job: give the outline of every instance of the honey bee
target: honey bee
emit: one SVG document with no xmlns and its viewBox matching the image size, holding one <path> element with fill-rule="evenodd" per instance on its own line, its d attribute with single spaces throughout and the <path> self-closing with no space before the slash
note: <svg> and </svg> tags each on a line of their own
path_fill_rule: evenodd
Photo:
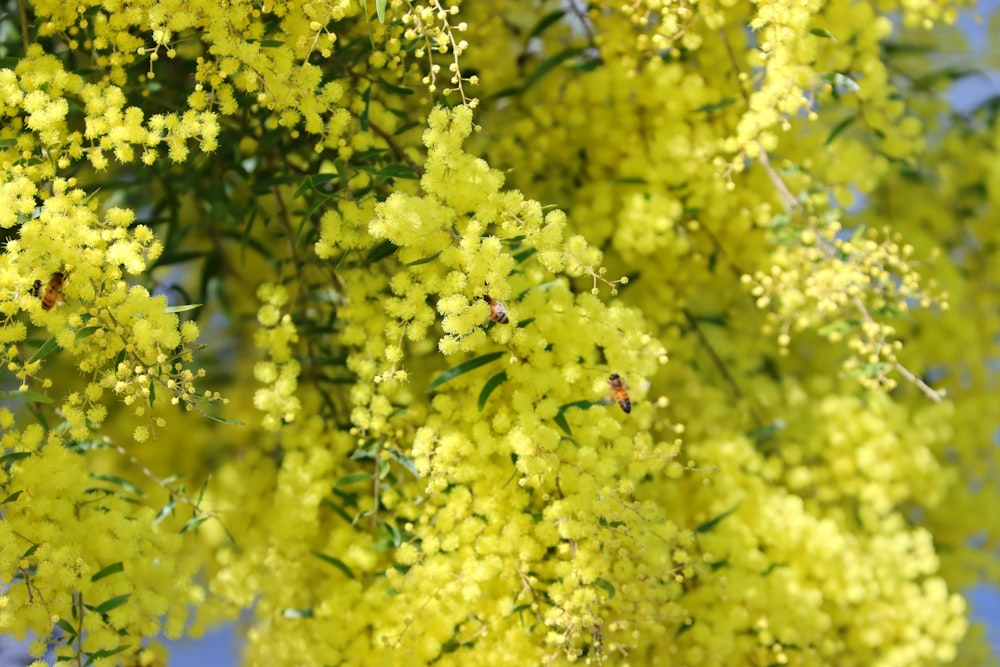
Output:
<svg viewBox="0 0 1000 667">
<path fill-rule="evenodd" d="M 614 399 L 622 410 L 626 413 L 631 413 L 631 401 L 627 390 L 627 386 L 619 374 L 614 373 L 609 376 L 609 383 Z"/>
<path fill-rule="evenodd" d="M 42 308 L 45 310 L 50 310 L 55 306 L 63 302 L 63 295 L 62 290 L 65 277 L 63 273 L 59 272 L 54 272 L 42 291 L 42 281 L 36 280 L 33 287 L 32 293 L 37 296 L 41 293 Z"/>
<path fill-rule="evenodd" d="M 507 324 L 509 321 L 506 305 L 499 301 L 493 299 L 488 295 L 484 295 L 481 297 L 490 307 L 490 319 L 495 322 L 502 324 Z"/>
</svg>

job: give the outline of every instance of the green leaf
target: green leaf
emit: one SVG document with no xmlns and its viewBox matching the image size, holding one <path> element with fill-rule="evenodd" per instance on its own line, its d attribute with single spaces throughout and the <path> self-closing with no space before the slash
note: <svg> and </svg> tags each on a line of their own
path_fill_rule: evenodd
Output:
<svg viewBox="0 0 1000 667">
<path fill-rule="evenodd" d="M 370 124 L 369 121 L 369 117 L 371 93 L 373 86 L 370 84 L 363 94 L 362 99 L 364 103 L 364 107 L 359 116 L 360 125 L 362 132 L 368 132 Z"/>
<path fill-rule="evenodd" d="M 432 255 L 415 260 L 404 265 L 408 267 L 422 265 L 431 262 L 441 255 L 440 251 Z"/>
<path fill-rule="evenodd" d="M 383 79 L 379 81 L 381 86 L 390 92 L 398 95 L 407 96 L 415 94 L 414 90 L 410 88 L 397 85 Z"/>
<path fill-rule="evenodd" d="M 829 39 L 836 41 L 834 37 L 830 31 L 826 29 L 822 28 L 812 28 L 809 32 L 813 35 L 819 37 Z"/>
<path fill-rule="evenodd" d="M 419 177 L 415 170 L 411 166 L 400 164 L 391 164 L 373 172 L 377 179 L 386 180 L 394 178 L 414 180 L 418 179 Z"/>
<path fill-rule="evenodd" d="M 819 335 L 826 337 L 834 333 L 845 333 L 857 328 L 859 326 L 859 322 L 855 320 L 839 320 L 823 326 L 818 331 Z"/>
<path fill-rule="evenodd" d="M 183 534 L 190 531 L 197 530 L 198 527 L 208 520 L 209 517 L 205 516 L 197 516 L 187 520 L 178 533 Z"/>
<path fill-rule="evenodd" d="M 387 0 L 376 0 L 376 10 L 377 16 L 380 22 L 384 24 L 385 22 L 385 12 Z"/>
<path fill-rule="evenodd" d="M 31 452 L 13 452 L 0 456 L 0 465 L 6 465 L 11 462 L 25 459 L 31 456 Z"/>
<path fill-rule="evenodd" d="M 352 518 L 341 506 L 328 499 L 324 498 L 320 503 L 328 507 L 337 514 L 348 524 L 352 524 Z"/>
<path fill-rule="evenodd" d="M 402 466 L 416 478 L 420 479 L 420 474 L 413 459 L 392 448 L 390 451 L 390 457 Z"/>
<path fill-rule="evenodd" d="M 70 639 L 75 638 L 77 635 L 76 629 L 64 618 L 60 618 L 56 623 L 57 626 L 65 632 L 66 632 Z"/>
<path fill-rule="evenodd" d="M 315 617 L 314 610 L 311 608 L 298 609 L 288 608 L 282 611 L 283 618 L 296 619 L 313 618 Z"/>
<path fill-rule="evenodd" d="M 695 112 L 703 112 L 710 113 L 730 106 L 736 102 L 736 99 L 727 97 L 722 99 L 718 102 L 702 105 L 692 110 Z"/>
<path fill-rule="evenodd" d="M 76 334 L 73 342 L 77 344 L 91 336 L 99 330 L 100 330 L 100 327 L 91 326 L 89 327 L 85 327 L 79 330 Z"/>
<path fill-rule="evenodd" d="M 86 606 L 97 613 L 105 614 L 123 605 L 130 599 L 131 595 L 129 592 L 109 599 L 95 607 Z"/>
<path fill-rule="evenodd" d="M 855 121 L 857 117 L 852 115 L 843 120 L 834 127 L 824 142 L 824 146 L 831 144 L 835 139 Z"/>
<path fill-rule="evenodd" d="M 95 582 L 108 576 L 124 571 L 124 564 L 120 561 L 103 568 L 96 573 L 91 578 L 91 582 Z"/>
<path fill-rule="evenodd" d="M 690 622 L 686 622 L 681 625 L 675 633 L 674 637 L 675 639 L 679 637 L 685 633 L 693 628 L 695 623 L 694 619 L 691 619 Z"/>
<path fill-rule="evenodd" d="M 332 556 L 327 555 L 317 551 L 312 551 L 311 553 L 318 558 L 331 565 L 337 568 L 342 572 L 350 579 L 355 580 L 356 576 L 348 566 L 340 560 Z"/>
<path fill-rule="evenodd" d="M 91 478 L 101 481 L 107 482 L 118 486 L 127 492 L 137 495 L 142 496 L 144 495 L 143 491 L 137 486 L 129 481 L 117 476 L 99 473 L 91 473 Z"/>
<path fill-rule="evenodd" d="M 569 436 L 572 436 L 572 432 L 567 420 L 566 419 L 564 413 L 560 411 L 554 418 L 554 420 L 559 427 Z"/>
<path fill-rule="evenodd" d="M 374 477 L 371 473 L 365 472 L 356 472 L 344 476 L 338 479 L 334 484 L 334 488 L 338 488 L 361 482 L 371 481 Z"/>
<path fill-rule="evenodd" d="M 528 35 L 528 40 L 541 34 L 554 24 L 558 22 L 566 15 L 567 11 L 563 9 L 559 9 L 548 14 L 542 17 L 532 29 Z"/>
<path fill-rule="evenodd" d="M 13 400 L 22 398 L 29 402 L 46 403 L 52 403 L 53 399 L 47 395 L 28 390 L 14 390 L 12 391 L 0 391 L 0 400 Z"/>
<path fill-rule="evenodd" d="M 162 255 L 156 262 L 155 265 L 157 267 L 180 263 L 183 263 L 204 257 L 205 251 L 181 251 L 179 252 Z"/>
<path fill-rule="evenodd" d="M 33 354 L 28 363 L 34 362 L 44 358 L 55 352 L 59 352 L 62 348 L 58 344 L 55 337 L 53 336 L 43 343 L 41 347 Z"/>
<path fill-rule="evenodd" d="M 607 592 L 609 595 L 609 600 L 614 598 L 616 594 L 616 589 L 611 583 L 606 580 L 602 578 L 596 578 L 593 583 L 596 586 Z"/>
<path fill-rule="evenodd" d="M 555 54 L 544 61 L 527 77 L 521 87 L 521 92 L 525 92 L 538 82 L 548 73 L 566 61 L 579 56 L 585 53 L 585 49 L 575 48 L 570 48 Z"/>
<path fill-rule="evenodd" d="M 786 426 L 785 420 L 779 418 L 769 424 L 759 428 L 750 430 L 746 434 L 747 437 L 759 443 L 769 438 L 775 434 L 783 430 Z"/>
<path fill-rule="evenodd" d="M 192 304 L 173 306 L 168 307 L 163 311 L 166 313 L 177 313 L 184 312 L 196 309 L 202 307 L 203 304 L 198 303 L 196 304 Z"/>
<path fill-rule="evenodd" d="M 573 408 L 577 408 L 586 410 L 596 405 L 603 405 L 604 401 L 579 400 L 562 405 L 554 419 L 556 423 L 567 435 L 572 436 L 570 427 L 565 417 L 566 410 Z"/>
<path fill-rule="evenodd" d="M 482 411 L 489 397 L 496 388 L 508 379 L 506 371 L 502 371 L 492 376 L 486 383 L 481 391 L 478 400 L 478 407 L 480 411 Z"/>
<path fill-rule="evenodd" d="M 366 260 L 366 264 L 372 264 L 396 252 L 400 248 L 390 241 L 385 240 L 370 249 Z"/>
<path fill-rule="evenodd" d="M 152 523 L 154 527 L 160 524 L 165 519 L 172 514 L 176 508 L 177 502 L 172 496 L 170 499 L 157 514 Z"/>
<path fill-rule="evenodd" d="M 494 352 L 470 359 L 447 370 L 430 382 L 427 389 L 428 393 L 433 391 L 442 385 L 459 376 L 501 358 L 506 353 L 502 351 Z"/>
<path fill-rule="evenodd" d="M 133 646 L 130 644 L 124 644 L 112 649 L 100 649 L 90 654 L 85 664 L 86 665 L 90 665 L 94 663 L 98 660 L 102 660 L 113 656 L 128 650 Z"/>
<path fill-rule="evenodd" d="M 11 494 L 1 501 L 0 500 L 0 505 L 6 504 L 10 502 L 16 501 L 22 493 L 23 491 L 19 490 Z"/>
<path fill-rule="evenodd" d="M 286 42 L 279 40 L 270 39 L 268 40 L 261 40 L 260 44 L 262 48 L 275 48 L 283 46 Z"/>
<path fill-rule="evenodd" d="M 219 422 L 225 424 L 239 426 L 244 426 L 246 423 L 240 420 L 235 420 L 218 417 L 207 413 L 203 415 L 203 416 L 213 421 Z"/>
<path fill-rule="evenodd" d="M 726 518 L 738 509 L 741 503 L 736 503 L 734 506 L 715 517 L 701 524 L 695 528 L 695 532 L 703 534 L 709 532 L 715 528 L 722 520 Z"/>
</svg>

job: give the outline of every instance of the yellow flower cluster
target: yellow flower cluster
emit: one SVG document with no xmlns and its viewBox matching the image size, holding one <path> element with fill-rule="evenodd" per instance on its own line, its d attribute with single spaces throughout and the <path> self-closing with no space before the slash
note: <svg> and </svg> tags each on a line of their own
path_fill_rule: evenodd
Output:
<svg viewBox="0 0 1000 667">
<path fill-rule="evenodd" d="M 183 538 L 172 530 L 149 528 L 155 516 L 151 508 L 134 509 L 132 497 L 115 486 L 115 477 L 93 478 L 78 465 L 78 454 L 69 450 L 66 442 L 51 430 L 48 434 L 37 424 L 21 430 L 6 431 L 2 439 L 3 451 L 18 455 L 16 462 L 0 469 L 0 487 L 7 498 L 0 528 L 1 577 L 9 584 L 0 598 L 0 626 L 4 633 L 23 640 L 30 633 L 35 635 L 32 651 L 36 656 L 53 649 L 58 661 L 73 659 L 75 647 L 96 659 L 119 648 L 122 633 L 133 636 L 179 636 L 184 628 L 188 582 L 199 566 L 192 554 L 182 553 Z M 67 642 L 54 642 L 58 632 Z"/>
<path fill-rule="evenodd" d="M 300 365 L 294 357 L 294 345 L 298 340 L 298 334 L 289 314 L 280 311 L 288 302 L 288 291 L 280 285 L 264 284 L 258 290 L 258 297 L 262 303 L 257 318 L 261 326 L 254 338 L 255 346 L 267 353 L 269 360 L 257 362 L 254 367 L 254 377 L 266 387 L 257 390 L 254 396 L 254 406 L 265 414 L 262 424 L 266 430 L 277 431 L 283 423 L 293 422 L 300 409 L 300 402 L 296 395 Z"/>
<path fill-rule="evenodd" d="M 198 607 L 195 632 L 249 611 L 245 664 L 406 664 L 933 665 L 976 654 L 959 590 L 974 567 L 998 568 L 968 542 L 985 525 L 992 548 L 1000 514 L 982 506 L 1000 464 L 985 424 L 996 344 L 996 139 L 947 138 L 929 173 L 900 166 L 920 156 L 934 108 L 892 73 L 889 11 L 901 10 L 904 23 L 952 20 L 956 2 L 711 2 L 543 3 L 424 0 L 245 2 L 139 0 L 80 6 L 38 0 L 33 27 L 51 50 L 33 45 L 13 69 L 0 70 L 0 107 L 9 121 L 0 132 L 0 226 L 10 231 L 0 263 L 0 350 L 28 411 L 0 410 L 0 498 L 5 498 L 0 629 L 70 639 L 58 652 L 62 662 L 161 661 L 158 651 L 113 652 L 161 630 L 177 634 L 189 605 Z M 199 334 L 209 343 L 209 380 L 230 382 L 231 412 L 263 415 L 240 428 L 189 415 L 181 443 L 169 403 L 207 414 L 191 352 Z M 889 377 L 910 368 L 941 380 L 962 402 L 930 404 Z M 206 319 L 184 321 L 162 294 L 204 294 Z M 963 327 L 921 270 L 939 276 L 954 306 L 986 323 Z M 830 204 L 847 205 L 868 196 L 875 234 Z M 942 244 L 960 267 L 919 265 Z"/>
<path fill-rule="evenodd" d="M 742 276 L 742 282 L 750 286 L 758 308 L 768 310 L 770 321 L 766 329 L 777 333 L 779 346 L 786 349 L 791 344 L 791 333 L 815 329 L 832 343 L 844 341 L 852 354 L 843 364 L 847 375 L 858 376 L 864 386 L 894 389 L 898 383 L 889 375 L 898 362 L 897 353 L 903 347 L 895 328 L 884 319 L 916 308 L 928 308 L 934 303 L 946 310 L 947 302 L 939 295 L 933 296 L 923 289 L 911 259 L 914 247 L 900 244 L 902 235 L 883 230 L 880 242 L 873 233 L 860 230 L 849 239 L 842 238 L 842 226 L 838 220 L 820 225 L 814 218 L 803 232 L 788 231 L 784 222 L 776 224 L 775 236 L 785 238 L 787 243 L 772 255 L 773 264 L 768 270 Z"/>
</svg>

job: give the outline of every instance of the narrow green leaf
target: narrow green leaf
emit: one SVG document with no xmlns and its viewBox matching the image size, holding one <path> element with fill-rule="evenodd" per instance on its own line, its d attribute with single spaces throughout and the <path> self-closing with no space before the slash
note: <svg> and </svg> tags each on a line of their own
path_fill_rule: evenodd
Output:
<svg viewBox="0 0 1000 667">
<path fill-rule="evenodd" d="M 375 176 L 380 179 L 386 180 L 392 178 L 408 179 L 413 180 L 420 178 L 411 166 L 399 164 L 390 164 L 374 172 Z"/>
<path fill-rule="evenodd" d="M 198 527 L 208 520 L 209 517 L 205 516 L 197 516 L 187 520 L 178 533 L 183 534 L 190 531 L 197 530 Z"/>
<path fill-rule="evenodd" d="M 332 556 L 316 551 L 312 551 L 311 553 L 318 558 L 331 565 L 337 568 L 350 579 L 355 580 L 356 576 L 348 566 L 340 560 Z"/>
<path fill-rule="evenodd" d="M 398 250 L 398 246 L 387 240 L 385 240 L 370 249 L 365 262 L 370 265 L 394 253 Z"/>
<path fill-rule="evenodd" d="M 205 251 L 180 251 L 163 255 L 156 261 L 155 266 L 157 267 L 180 263 L 183 263 L 204 257 Z"/>
<path fill-rule="evenodd" d="M 528 35 L 528 40 L 541 34 L 550 27 L 561 20 L 566 14 L 568 10 L 560 9 L 548 14 L 542 17 L 532 29 Z"/>
<path fill-rule="evenodd" d="M 260 44 L 262 48 L 275 48 L 283 46 L 286 42 L 279 40 L 270 39 L 268 40 L 261 40 Z"/>
<path fill-rule="evenodd" d="M 825 337 L 835 333 L 845 333 L 857 328 L 859 326 L 859 322 L 855 320 L 839 320 L 823 326 L 817 331 L 820 335 Z"/>
<path fill-rule="evenodd" d="M 521 92 L 525 92 L 538 82 L 551 71 L 566 61 L 584 54 L 585 50 L 578 48 L 570 48 L 555 54 L 544 61 L 530 74 L 526 78 L 521 87 Z"/>
<path fill-rule="evenodd" d="M 516 263 L 520 263 L 532 256 L 537 252 L 537 248 L 529 248 L 527 249 L 515 254 L 512 256 Z"/>
<path fill-rule="evenodd" d="M 376 12 L 380 23 L 385 24 L 385 12 L 387 0 L 376 0 Z"/>
<path fill-rule="evenodd" d="M 403 134 L 417 127 L 423 126 L 422 124 L 415 121 L 406 123 L 397 128 L 393 133 L 393 136 L 398 136 Z"/>
<path fill-rule="evenodd" d="M 441 255 L 440 251 L 432 255 L 415 260 L 404 265 L 408 267 L 422 265 L 431 262 Z"/>
<path fill-rule="evenodd" d="M 137 486 L 129 481 L 117 476 L 99 473 L 91 473 L 91 478 L 101 481 L 107 482 L 118 486 L 127 492 L 140 496 L 144 495 L 143 491 Z"/>
<path fill-rule="evenodd" d="M 22 398 L 29 402 L 46 403 L 52 403 L 53 399 L 47 395 L 28 390 L 14 390 L 12 391 L 0 391 L 0 400 L 14 400 Z"/>
<path fill-rule="evenodd" d="M 717 102 L 702 105 L 692 110 L 695 112 L 704 112 L 708 113 L 723 109 L 735 103 L 737 99 L 726 97 Z"/>
<path fill-rule="evenodd" d="M 75 638 L 77 635 L 76 629 L 64 618 L 60 618 L 55 624 L 66 633 L 70 639 Z"/>
<path fill-rule="evenodd" d="M 208 414 L 203 415 L 210 420 L 230 425 L 240 426 L 244 426 L 245 422 L 238 420 L 227 419 Z"/>
<path fill-rule="evenodd" d="M 393 449 L 394 450 L 390 450 L 390 457 L 402 466 L 416 478 L 419 479 L 420 475 L 413 459 Z"/>
<path fill-rule="evenodd" d="M 352 518 L 341 506 L 328 499 L 324 498 L 321 502 L 321 504 L 327 506 L 344 520 L 347 524 L 352 524 Z"/>
<path fill-rule="evenodd" d="M 109 599 L 95 607 L 87 607 L 98 613 L 103 614 L 107 613 L 123 605 L 130 599 L 131 595 L 129 592 Z"/>
<path fill-rule="evenodd" d="M 825 146 L 830 144 L 845 130 L 852 124 L 853 124 L 857 117 L 853 115 L 843 120 L 834 127 L 829 134 L 824 143 Z"/>
<path fill-rule="evenodd" d="M 809 32 L 813 35 L 819 37 L 829 39 L 836 41 L 834 37 L 830 31 L 826 29 L 822 28 L 812 28 Z"/>
<path fill-rule="evenodd" d="M 202 307 L 203 304 L 197 303 L 196 304 L 192 304 L 173 306 L 168 307 L 163 311 L 166 313 L 177 313 L 184 312 L 196 309 Z"/>
<path fill-rule="evenodd" d="M 674 636 L 675 639 L 679 637 L 685 633 L 693 628 L 695 621 L 691 618 L 690 622 L 686 622 L 680 625 Z"/>
<path fill-rule="evenodd" d="M 447 370 L 429 383 L 427 390 L 429 393 L 451 380 L 461 375 L 497 360 L 504 356 L 505 352 L 501 351 L 497 351 L 470 359 Z"/>
<path fill-rule="evenodd" d="M 6 465 L 12 462 L 25 459 L 31 456 L 31 452 L 13 452 L 0 456 L 0 465 Z"/>
<path fill-rule="evenodd" d="M 415 94 L 414 90 L 410 88 L 397 85 L 382 79 L 379 83 L 385 89 L 397 95 L 408 96 Z"/>
<path fill-rule="evenodd" d="M 338 488 L 361 482 L 371 481 L 373 478 L 373 474 L 366 472 L 356 472 L 344 476 L 338 479 L 334 484 L 334 488 Z"/>
<path fill-rule="evenodd" d="M 76 334 L 74 339 L 74 343 L 78 344 L 83 340 L 90 337 L 100 329 L 100 327 L 91 326 L 89 327 L 85 327 L 79 330 Z"/>
<path fill-rule="evenodd" d="M 572 436 L 572 432 L 567 420 L 566 419 L 564 414 L 561 410 L 554 418 L 554 420 L 559 427 L 569 436 Z"/>
<path fill-rule="evenodd" d="M 495 389 L 508 379 L 506 371 L 502 371 L 492 376 L 486 383 L 481 391 L 478 400 L 478 407 L 480 411 L 482 411 L 489 397 Z"/>
<path fill-rule="evenodd" d="M 609 594 L 609 600 L 614 598 L 616 594 L 616 589 L 611 583 L 606 580 L 602 578 L 596 578 L 593 583 L 596 586 L 600 588 Z"/>
<path fill-rule="evenodd" d="M 370 84 L 363 94 L 362 99 L 364 103 L 364 107 L 359 116 L 360 125 L 362 132 L 367 132 L 369 129 L 369 119 L 370 103 L 372 88 Z"/>
<path fill-rule="evenodd" d="M 310 608 L 300 609 L 289 608 L 282 611 L 282 616 L 286 618 L 292 619 L 315 618 L 314 610 Z"/>
<path fill-rule="evenodd" d="M 124 564 L 120 561 L 103 568 L 96 573 L 91 577 L 91 581 L 95 582 L 108 576 L 124 571 Z"/>
<path fill-rule="evenodd" d="M 0 500 L 0 505 L 9 503 L 17 500 L 22 493 L 21 489 L 11 494 L 1 501 Z"/>
<path fill-rule="evenodd" d="M 90 654 L 87 660 L 84 664 L 89 666 L 99 660 L 103 660 L 133 648 L 131 644 L 124 644 L 112 649 L 100 649 Z"/>
<path fill-rule="evenodd" d="M 160 524 L 165 519 L 172 514 L 176 508 L 177 501 L 172 496 L 168 503 L 165 504 L 157 514 L 152 523 L 154 527 Z"/>
<path fill-rule="evenodd" d="M 62 349 L 58 344 L 55 337 L 53 336 L 43 343 L 41 347 L 33 354 L 28 363 L 31 363 L 37 361 L 46 357 L 53 353 L 60 351 Z"/>
<path fill-rule="evenodd" d="M 38 544 L 35 544 L 30 547 L 21 555 L 21 559 L 25 559 L 30 557 L 38 550 L 39 546 Z"/>
<path fill-rule="evenodd" d="M 716 527 L 719 523 L 737 510 L 741 503 L 736 503 L 734 506 L 715 517 L 701 524 L 695 528 L 695 532 L 700 533 L 707 533 Z"/>
<path fill-rule="evenodd" d="M 784 420 L 779 418 L 775 420 L 771 423 L 762 427 L 748 431 L 746 436 L 758 443 L 764 441 L 785 428 L 786 424 Z"/>
</svg>

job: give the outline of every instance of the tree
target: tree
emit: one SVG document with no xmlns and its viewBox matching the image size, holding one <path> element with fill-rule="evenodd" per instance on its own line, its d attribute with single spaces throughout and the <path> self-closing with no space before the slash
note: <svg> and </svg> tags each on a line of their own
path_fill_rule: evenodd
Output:
<svg viewBox="0 0 1000 667">
<path fill-rule="evenodd" d="M 963 117 L 950 112 L 941 93 L 962 71 L 939 65 L 959 3 L 514 2 L 384 0 L 9 2 L 3 42 L 0 304 L 8 407 L 3 407 L 0 628 L 71 664 L 152 664 L 166 657 L 154 638 L 198 631 L 248 612 L 246 665 L 434 664 L 925 665 L 989 660 L 981 631 L 971 631 L 961 588 L 997 572 L 997 459 L 990 420 L 997 348 L 996 104 Z"/>
</svg>

